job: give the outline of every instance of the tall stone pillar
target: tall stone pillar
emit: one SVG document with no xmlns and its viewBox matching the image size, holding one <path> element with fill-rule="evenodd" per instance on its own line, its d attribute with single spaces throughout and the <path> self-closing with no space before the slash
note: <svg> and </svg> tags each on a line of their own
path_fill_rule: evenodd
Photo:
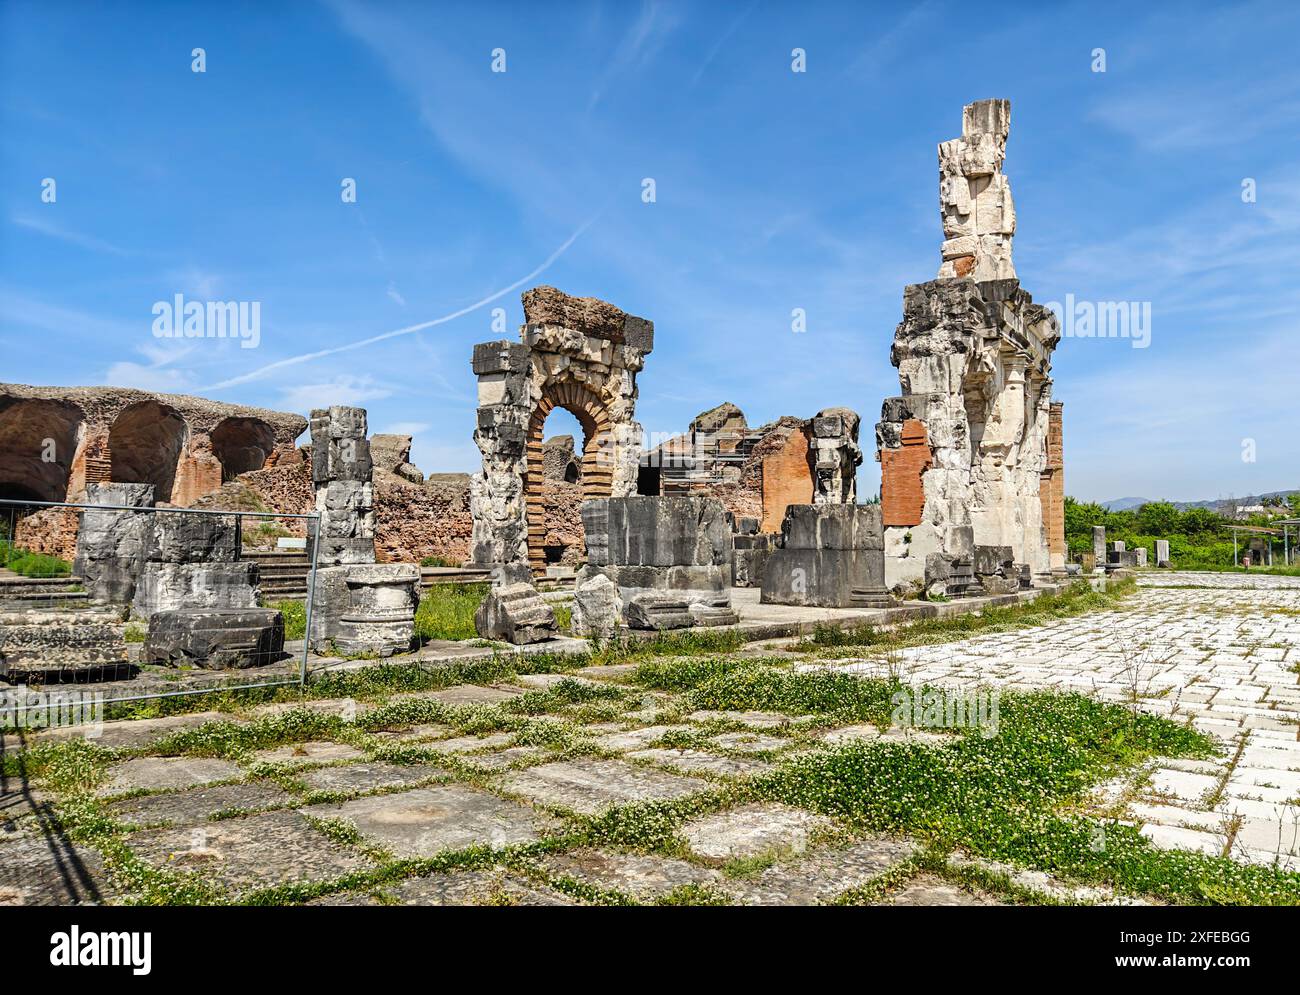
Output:
<svg viewBox="0 0 1300 995">
<path fill-rule="evenodd" d="M 1010 256 L 1016 221 L 1009 183 L 1002 172 L 1010 121 L 1009 101 L 987 100 L 965 106 L 962 136 L 939 145 L 940 205 L 944 236 L 939 279 L 905 288 L 902 319 L 895 331 L 890 361 L 898 368 L 902 396 L 885 399 L 877 432 L 877 457 L 882 463 L 882 500 L 887 586 L 932 586 L 942 573 L 965 576 L 972 551 L 1011 549 L 1014 562 L 1045 573 L 1052 564 L 1042 488 L 1049 462 L 1048 441 L 1051 404 L 1051 357 L 1061 333 L 1055 316 L 1020 286 Z"/>
<path fill-rule="evenodd" d="M 810 443 L 814 464 L 814 483 L 813 504 L 856 504 L 856 471 L 864 459 L 858 441 L 860 418 L 856 412 L 844 407 L 824 409 L 812 418 L 812 436 Z"/>
<path fill-rule="evenodd" d="M 316 509 L 320 514 L 317 562 L 321 566 L 375 563 L 375 515 L 373 505 L 372 466 L 365 408 L 333 406 L 311 411 L 312 472 L 316 495 Z"/>
</svg>

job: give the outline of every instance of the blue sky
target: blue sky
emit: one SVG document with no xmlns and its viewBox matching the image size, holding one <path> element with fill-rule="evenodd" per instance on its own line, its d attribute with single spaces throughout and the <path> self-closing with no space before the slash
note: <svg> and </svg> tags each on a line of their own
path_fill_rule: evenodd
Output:
<svg viewBox="0 0 1300 995">
<path fill-rule="evenodd" d="M 1013 101 L 1007 167 L 1018 209 L 1015 261 L 1023 285 L 1039 300 L 1150 301 L 1153 325 L 1148 349 L 1122 339 L 1065 339 L 1054 357 L 1055 396 L 1065 402 L 1066 491 L 1086 500 L 1138 495 L 1192 500 L 1300 486 L 1296 400 L 1300 374 L 1300 71 L 1294 67 L 1300 12 L 1296 5 L 997 4 L 729 3 L 0 3 L 0 380 L 45 384 L 124 384 L 303 412 L 327 402 L 367 406 L 372 430 L 414 433 L 414 461 L 426 471 L 476 470 L 470 346 L 493 337 L 492 308 L 504 307 L 509 338 L 522 320 L 519 291 L 538 282 L 605 299 L 656 322 L 656 348 L 640 378 L 639 418 L 648 433 L 680 432 L 695 413 L 730 399 L 753 423 L 845 404 L 863 413 L 867 453 L 882 397 L 899 392 L 888 355 L 905 285 L 934 278 L 940 260 L 935 143 L 959 135 L 962 103 L 995 95 Z M 188 299 L 261 301 L 261 344 L 155 338 L 152 306 L 179 293 Z M 465 311 L 459 317 L 357 348 L 340 347 Z M 860 480 L 867 494 L 879 486 L 870 454 Z M 807 333 L 791 332 L 791 309 L 806 311 Z M 343 177 L 356 179 L 357 203 L 340 198 Z M 806 50 L 807 72 L 791 72 L 793 48 Z M 193 48 L 206 50 L 206 73 L 191 72 Z M 56 179 L 57 201 L 41 202 L 45 177 Z M 1092 72 L 1093 48 L 1106 49 L 1106 72 Z M 506 50 L 506 73 L 491 72 L 495 48 Z M 656 202 L 642 202 L 644 178 L 655 180 Z M 1245 178 L 1256 181 L 1256 202 L 1242 202 Z"/>
</svg>

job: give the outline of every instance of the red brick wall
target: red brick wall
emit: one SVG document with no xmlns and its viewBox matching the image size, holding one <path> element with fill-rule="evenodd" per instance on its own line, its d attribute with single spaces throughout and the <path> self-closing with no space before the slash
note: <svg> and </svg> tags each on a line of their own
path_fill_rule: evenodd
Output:
<svg viewBox="0 0 1300 995">
<path fill-rule="evenodd" d="M 902 424 L 902 447 L 895 449 L 882 449 L 881 454 L 882 481 L 881 486 L 882 518 L 884 526 L 911 526 L 921 524 L 924 506 L 923 472 L 931 466 L 933 461 L 925 424 L 918 420 L 910 419 Z"/>
<path fill-rule="evenodd" d="M 761 532 L 779 532 L 787 507 L 792 504 L 807 504 L 812 502 L 814 489 L 812 465 L 809 451 L 810 441 L 807 427 L 792 431 L 782 446 L 762 460 L 762 521 L 760 527 Z"/>
</svg>

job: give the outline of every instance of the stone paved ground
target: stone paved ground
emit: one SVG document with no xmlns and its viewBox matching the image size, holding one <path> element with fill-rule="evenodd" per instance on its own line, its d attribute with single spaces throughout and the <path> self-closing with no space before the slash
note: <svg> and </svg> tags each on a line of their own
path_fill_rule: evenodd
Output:
<svg viewBox="0 0 1300 995">
<path fill-rule="evenodd" d="M 1222 760 L 1157 763 L 1133 778 L 1104 786 L 1098 797 L 1099 808 L 1142 823 L 1142 832 L 1159 845 L 1234 856 L 1239 859 L 1300 869 L 1300 616 L 1300 577 L 1211 573 L 1161 572 L 1140 577 L 1141 591 L 1120 610 L 1090 614 L 1024 630 L 980 636 L 954 643 L 902 649 L 891 666 L 902 668 L 909 682 L 953 686 L 981 683 L 1000 687 L 1074 689 L 1187 722 L 1221 739 L 1227 750 Z M 834 667 L 852 672 L 880 672 L 883 662 L 844 660 Z"/>
<path fill-rule="evenodd" d="M 826 816 L 743 796 L 746 780 L 809 750 L 898 739 L 901 732 L 774 711 L 703 711 L 672 694 L 636 687 L 629 666 L 591 667 L 571 677 L 524 675 L 515 684 L 467 685 L 370 701 L 311 700 L 309 713 L 282 705 L 111 725 L 100 742 L 118 751 L 96 793 L 101 812 L 121 825 L 112 845 L 70 841 L 55 792 L 12 776 L 0 781 L 0 904 L 139 901 L 153 879 L 199 887 L 192 900 L 309 902 L 315 904 L 827 903 L 843 898 L 897 905 L 977 905 L 1029 900 L 1096 903 L 1133 901 L 1102 888 L 1074 886 L 1039 872 L 950 856 L 944 866 L 922 862 L 916 841 L 863 833 Z M 1152 842 L 1259 861 L 1296 859 L 1295 837 L 1288 836 L 1287 803 L 1300 797 L 1300 674 L 1300 583 L 1257 589 L 1188 587 L 1144 588 L 1122 609 L 897 653 L 894 663 L 909 681 L 1076 689 L 1186 720 L 1222 738 L 1228 749 L 1223 760 L 1160 762 L 1099 790 L 1094 811 L 1140 822 Z M 301 735 L 220 758 L 152 755 L 159 737 L 201 733 L 218 720 L 235 732 L 265 720 L 301 723 Z M 668 845 L 637 849 L 637 832 L 670 819 Z M 844 657 L 818 665 L 851 672 L 880 670 L 882 661 Z M 922 749 L 946 749 L 951 735 L 912 735 Z M 487 720 L 512 708 L 508 730 Z M 322 731 L 311 716 L 346 720 Z M 355 719 L 390 714 L 393 721 L 356 724 Z M 604 828 L 597 846 L 585 834 L 594 824 Z"/>
</svg>

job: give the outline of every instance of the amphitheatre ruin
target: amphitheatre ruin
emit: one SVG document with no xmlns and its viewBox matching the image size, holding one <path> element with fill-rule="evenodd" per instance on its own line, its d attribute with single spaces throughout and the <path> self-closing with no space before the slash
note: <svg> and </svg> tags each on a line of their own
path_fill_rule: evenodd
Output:
<svg viewBox="0 0 1300 995">
<path fill-rule="evenodd" d="M 888 360 L 898 371 L 898 393 L 861 412 L 840 397 L 758 426 L 726 399 L 651 447 L 636 416 L 641 390 L 656 391 L 654 320 L 543 284 L 524 291 L 520 334 L 466 349 L 478 400 L 455 431 L 477 444 L 482 469 L 465 475 L 412 465 L 410 436 L 371 434 L 365 409 L 346 405 L 289 413 L 131 388 L 0 385 L 0 508 L 7 550 L 64 564 L 46 576 L 0 570 L 0 725 L 19 750 L 92 742 L 84 722 L 26 730 L 19 718 L 50 696 L 95 711 L 92 785 L 5 786 L 0 817 L 20 835 L 0 848 L 0 903 L 111 902 L 163 895 L 166 900 L 323 902 L 407 904 L 641 902 L 698 897 L 761 905 L 878 899 L 891 904 L 980 904 L 1038 900 L 1090 904 L 1198 900 L 1183 854 L 1223 863 L 1244 894 L 1300 898 L 1299 747 L 1297 587 L 1289 578 L 1180 572 L 1165 540 L 1131 550 L 1097 526 L 1087 551 L 1070 550 L 1066 534 L 1067 404 L 1052 391 L 1058 319 L 1020 284 L 1011 256 L 1017 218 L 1005 169 L 1011 103 L 982 100 L 965 106 L 960 135 L 938 145 L 940 255 L 936 277 L 904 287 Z M 882 798 L 893 781 L 875 766 L 902 750 L 935 765 L 935 784 L 975 777 L 983 741 L 1025 733 L 1025 722 L 1076 722 L 1079 696 L 1143 744 L 1142 766 L 1112 770 L 1109 754 L 1072 742 L 1068 777 L 1043 760 L 1043 820 L 1062 838 L 1101 826 L 1117 859 L 1170 872 L 1159 888 L 1080 858 L 1043 869 L 936 796 L 911 824 L 859 799 L 821 808 L 799 778 L 871 776 Z M 144 873 L 122 874 L 122 856 L 68 841 L 89 870 L 78 882 L 61 879 L 28 826 L 80 791 L 96 801 Z M 916 689 L 978 701 L 978 728 L 899 722 L 897 698 Z M 642 806 L 672 826 L 644 844 L 613 832 L 609 813 Z M 478 846 L 460 869 L 399 877 L 398 858 L 430 858 Z M 963 845 L 925 863 L 923 833 L 939 823 Z M 1206 595 L 1259 630 L 1228 632 L 1203 613 Z M 879 498 L 857 492 L 865 450 L 881 465 Z M 1021 802 L 992 784 L 968 804 L 1013 810 Z M 326 834 L 304 815 L 345 823 L 370 850 Z M 546 434 L 556 408 L 575 416 L 582 437 Z M 189 694 L 195 704 L 134 712 L 140 703 Z M 1160 633 L 1177 631 L 1197 648 L 1160 647 Z M 1059 787 L 1081 770 L 1093 779 L 1071 796 Z M 201 823 L 203 859 L 189 841 Z"/>
</svg>

